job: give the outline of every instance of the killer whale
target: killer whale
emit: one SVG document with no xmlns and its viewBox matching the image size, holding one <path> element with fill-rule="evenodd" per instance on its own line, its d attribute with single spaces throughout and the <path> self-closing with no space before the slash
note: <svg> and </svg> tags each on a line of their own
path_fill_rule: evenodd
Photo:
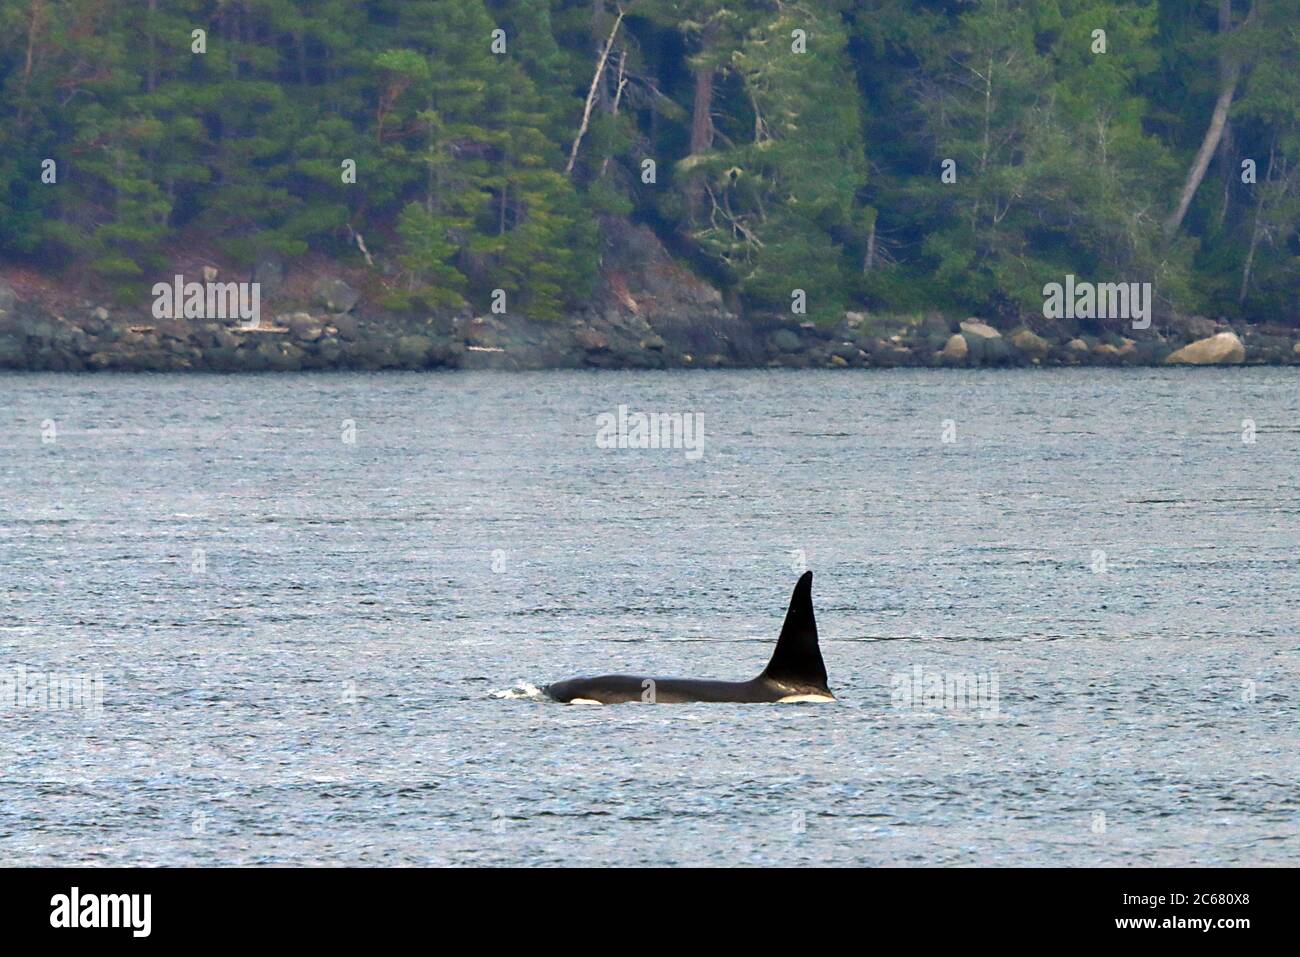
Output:
<svg viewBox="0 0 1300 957">
<path fill-rule="evenodd" d="M 809 570 L 802 575 L 795 586 L 775 650 L 764 672 L 749 681 L 731 681 L 614 675 L 570 678 L 547 686 L 544 693 L 558 702 L 608 704 L 632 702 L 659 703 L 709 702 L 716 703 L 763 703 L 835 700 L 827 684 L 827 674 L 820 651 L 811 594 L 812 574 Z"/>
</svg>

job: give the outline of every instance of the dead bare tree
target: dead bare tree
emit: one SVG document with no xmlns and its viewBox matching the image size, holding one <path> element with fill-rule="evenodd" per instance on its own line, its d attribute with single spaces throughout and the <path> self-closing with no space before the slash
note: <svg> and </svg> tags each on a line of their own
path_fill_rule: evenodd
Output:
<svg viewBox="0 0 1300 957">
<path fill-rule="evenodd" d="M 1203 140 L 1189 171 L 1176 208 L 1164 224 L 1167 236 L 1173 236 L 1179 229 L 1202 181 L 1223 134 L 1229 111 L 1241 78 L 1242 64 L 1239 56 L 1225 50 L 1220 59 L 1220 90 Z M 1219 25 L 1221 36 L 1225 37 L 1252 24 L 1256 11 L 1256 4 L 1252 1 L 1247 17 L 1236 30 L 1232 29 L 1232 0 L 1220 0 Z"/>
<path fill-rule="evenodd" d="M 625 14 L 620 5 L 613 27 L 599 57 L 585 104 L 581 125 L 572 145 L 565 171 L 566 175 L 572 175 L 581 142 L 588 129 L 591 115 L 600 80 L 604 72 L 606 64 Z"/>
</svg>

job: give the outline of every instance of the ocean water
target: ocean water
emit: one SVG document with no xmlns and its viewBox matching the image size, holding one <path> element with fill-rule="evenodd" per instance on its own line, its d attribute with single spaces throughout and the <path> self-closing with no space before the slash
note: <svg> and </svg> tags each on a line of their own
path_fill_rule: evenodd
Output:
<svg viewBox="0 0 1300 957">
<path fill-rule="evenodd" d="M 157 376 L 0 375 L 0 862 L 7 864 L 361 864 L 1296 865 L 1300 859 L 1300 380 L 1294 368 L 1240 369 Z M 565 676 L 614 672 L 748 679 L 766 664 L 795 578 L 809 567 L 834 704 L 569 707 L 542 700 L 536 689 Z M 699 448 L 600 448 L 599 416 L 619 410 L 697 415 Z"/>
</svg>

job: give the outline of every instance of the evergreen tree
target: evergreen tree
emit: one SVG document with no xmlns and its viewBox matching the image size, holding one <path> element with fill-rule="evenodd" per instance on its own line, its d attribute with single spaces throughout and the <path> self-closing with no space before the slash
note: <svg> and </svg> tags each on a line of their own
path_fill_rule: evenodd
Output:
<svg viewBox="0 0 1300 957">
<path fill-rule="evenodd" d="M 1070 273 L 1100 281 L 1151 281 L 1163 308 L 1251 318 L 1295 318 L 1300 261 L 1300 73 L 1296 72 L 1298 0 L 523 0 L 23 0 L 0 0 L 0 255 L 95 277 L 136 302 L 181 245 L 213 246 L 238 263 L 317 252 L 369 266 L 394 308 L 484 308 L 502 288 L 514 313 L 553 319 L 582 301 L 597 276 L 597 220 L 626 215 L 651 225 L 675 251 L 749 309 L 785 312 L 793 289 L 804 289 L 813 318 L 830 320 L 858 301 L 882 310 L 981 309 L 1013 318 L 1040 311 L 1043 285 Z M 205 30 L 206 49 L 193 50 L 193 30 Z"/>
</svg>

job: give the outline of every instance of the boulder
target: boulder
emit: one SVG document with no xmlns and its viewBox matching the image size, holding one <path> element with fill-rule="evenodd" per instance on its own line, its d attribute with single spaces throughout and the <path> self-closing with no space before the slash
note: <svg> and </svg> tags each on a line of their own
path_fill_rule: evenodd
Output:
<svg viewBox="0 0 1300 957">
<path fill-rule="evenodd" d="M 1087 342 L 1080 338 L 1072 338 L 1066 345 L 1066 350 L 1083 355 L 1089 352 L 1089 347 Z"/>
<path fill-rule="evenodd" d="M 982 350 L 981 362 L 988 365 L 1004 365 L 1013 364 L 1018 358 L 1004 338 L 1000 336 L 993 338 L 980 339 Z"/>
<path fill-rule="evenodd" d="M 336 329 L 338 338 L 348 341 L 353 341 L 359 338 L 359 324 L 357 319 L 347 314 L 339 314 L 328 317 L 329 325 Z"/>
<path fill-rule="evenodd" d="M 960 334 L 952 334 L 941 351 L 941 358 L 946 362 L 959 363 L 966 361 L 969 352 L 969 348 L 966 338 Z"/>
<path fill-rule="evenodd" d="M 800 351 L 803 345 L 802 340 L 798 334 L 789 329 L 778 329 L 772 335 L 770 339 L 772 351 L 782 353 L 791 353 Z"/>
<path fill-rule="evenodd" d="M 294 313 L 287 318 L 286 324 L 294 338 L 302 341 L 311 342 L 320 338 L 322 334 L 322 324 L 308 313 Z"/>
<path fill-rule="evenodd" d="M 402 365 L 412 367 L 423 367 L 428 361 L 434 350 L 434 342 L 427 337 L 418 335 L 408 335 L 400 338 L 397 343 L 396 351 L 398 360 Z"/>
<path fill-rule="evenodd" d="M 342 354 L 343 350 L 340 341 L 333 337 L 325 337 L 320 340 L 317 346 L 317 354 L 323 362 L 328 364 L 336 362 Z"/>
<path fill-rule="evenodd" d="M 960 322 L 960 331 L 968 336 L 968 340 L 971 336 L 987 340 L 1001 338 L 1001 333 L 997 330 L 980 320 L 973 318 Z"/>
<path fill-rule="evenodd" d="M 279 371 L 300 371 L 305 354 L 303 350 L 289 342 L 269 340 L 264 340 L 257 348 L 257 354 L 265 358 L 269 367 Z"/>
<path fill-rule="evenodd" d="M 9 286 L 0 282 L 0 314 L 3 314 L 14 309 L 18 301 L 18 297 L 15 291 Z"/>
<path fill-rule="evenodd" d="M 37 344 L 44 344 L 53 341 L 57 334 L 55 323 L 43 313 L 34 313 L 24 317 L 19 310 L 19 320 L 14 331 L 24 334 Z"/>
<path fill-rule="evenodd" d="M 1160 364 L 1171 350 L 1169 344 L 1158 338 L 1145 338 L 1137 341 L 1133 347 L 1131 361 L 1136 364 L 1150 366 Z"/>
<path fill-rule="evenodd" d="M 1251 330 L 1242 336 L 1244 346 L 1248 349 L 1252 359 L 1257 362 L 1262 361 L 1269 364 L 1283 364 L 1292 358 L 1292 342 L 1289 336 Z"/>
<path fill-rule="evenodd" d="M 1240 339 L 1232 332 L 1224 332 L 1194 342 L 1175 351 L 1164 360 L 1166 364 L 1210 365 L 1217 364 L 1239 364 L 1245 360 L 1245 348 Z"/>
<path fill-rule="evenodd" d="M 609 350 L 610 345 L 608 337 L 597 330 L 584 325 L 574 330 L 574 339 L 578 347 L 590 352 L 604 352 Z"/>
<path fill-rule="evenodd" d="M 920 325 L 921 332 L 927 336 L 938 336 L 946 340 L 953 331 L 951 323 L 942 313 L 934 312 L 928 312 L 922 319 Z"/>
<path fill-rule="evenodd" d="M 1052 345 L 1048 340 L 1038 335 L 1028 328 L 1022 328 L 1011 334 L 1011 343 L 1021 352 L 1032 359 L 1042 359 L 1051 351 Z"/>
<path fill-rule="evenodd" d="M 345 282 L 337 278 L 331 277 L 321 277 L 313 286 L 313 294 L 315 301 L 329 311 L 336 313 L 350 313 L 360 299 L 359 294 Z"/>
<path fill-rule="evenodd" d="M 1216 333 L 1217 325 L 1214 321 L 1202 316 L 1195 316 L 1187 319 L 1183 325 L 1189 337 L 1195 340 L 1212 337 Z"/>
<path fill-rule="evenodd" d="M 16 336 L 0 334 L 0 368 L 22 368 L 25 358 L 25 339 Z"/>
<path fill-rule="evenodd" d="M 264 258 L 257 263 L 253 270 L 252 281 L 258 283 L 260 287 L 259 294 L 263 301 L 269 300 L 277 294 L 283 284 L 284 272 L 282 263 L 277 258 Z"/>
</svg>

